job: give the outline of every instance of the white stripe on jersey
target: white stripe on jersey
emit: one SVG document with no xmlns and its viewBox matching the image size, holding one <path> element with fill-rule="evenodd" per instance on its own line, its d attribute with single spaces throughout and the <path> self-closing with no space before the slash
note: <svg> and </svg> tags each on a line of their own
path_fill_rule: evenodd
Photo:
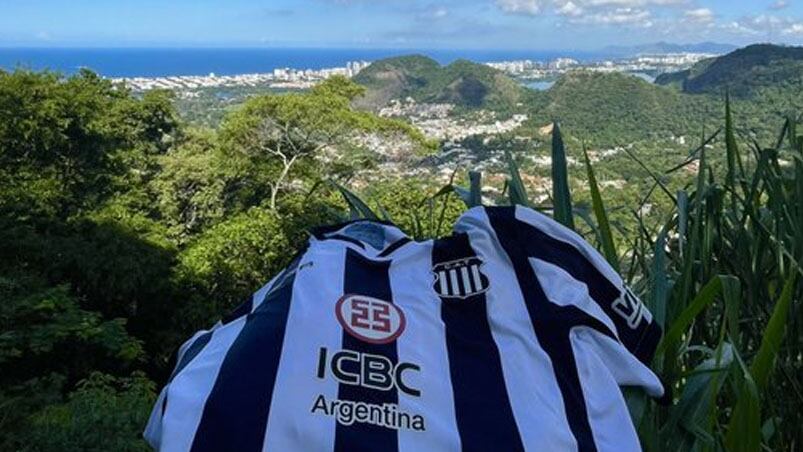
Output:
<svg viewBox="0 0 803 452">
<path fill-rule="evenodd" d="M 539 345 L 514 272 L 510 271 L 511 265 L 489 228 L 466 228 L 472 247 L 484 263 L 482 269 L 491 282 L 486 295 L 488 316 L 492 334 L 499 350 L 506 386 L 510 395 L 510 402 L 525 449 L 559 451 L 578 449 L 568 423 L 561 395 L 549 357 Z M 472 210 L 470 220 L 488 222 L 485 212 L 481 210 Z"/>
<path fill-rule="evenodd" d="M 582 282 L 575 279 L 563 269 L 551 263 L 535 258 L 528 258 L 547 297 L 552 303 L 562 306 L 573 306 L 577 307 L 593 317 L 603 322 L 614 334 L 618 334 L 615 324 L 602 309 L 599 304 L 593 301 L 589 294 L 587 286 Z"/>
<path fill-rule="evenodd" d="M 595 351 L 595 341 L 600 340 L 615 342 L 608 337 L 603 337 L 595 331 L 586 327 L 575 327 L 570 334 L 571 341 L 579 376 L 588 414 L 588 418 L 597 449 L 601 451 L 636 452 L 641 450 L 633 423 L 628 420 L 624 421 L 610 413 L 629 413 L 628 408 L 621 392 L 609 390 L 618 384 L 616 380 L 611 374 L 608 366 Z"/>
<path fill-rule="evenodd" d="M 264 451 L 308 451 L 329 450 L 334 443 L 335 421 L 330 417 L 309 414 L 314 402 L 320 393 L 328 399 L 337 399 L 338 383 L 332 378 L 321 380 L 316 377 L 319 347 L 327 347 L 330 356 L 341 347 L 342 330 L 334 315 L 334 305 L 343 293 L 343 274 L 346 248 L 325 243 L 316 245 L 315 251 L 306 253 L 297 267 L 280 362 L 278 368 L 263 447 Z M 313 262 L 313 266 L 303 267 L 307 262 Z"/>
<path fill-rule="evenodd" d="M 439 273 L 438 280 L 438 284 L 440 288 L 440 294 L 444 296 L 448 296 L 449 295 L 449 291 L 447 283 L 446 275 L 446 271 L 440 271 Z"/>
<path fill-rule="evenodd" d="M 252 312 L 263 302 L 268 292 L 273 286 L 280 277 L 284 274 L 286 270 L 283 270 L 277 274 L 277 275 L 261 288 L 253 294 L 252 299 Z"/>
<path fill-rule="evenodd" d="M 407 320 L 405 332 L 397 340 L 397 351 L 399 362 L 410 362 L 419 365 L 421 369 L 420 374 L 409 374 L 417 378 L 411 380 L 413 386 L 421 391 L 421 397 L 413 397 L 398 391 L 400 411 L 423 414 L 427 424 L 426 432 L 417 432 L 402 429 L 398 431 L 399 451 L 448 450 L 460 450 L 460 439 L 457 427 L 444 325 L 441 319 L 441 300 L 432 289 L 421 289 L 431 287 L 434 276 L 431 270 L 431 243 L 424 245 L 407 245 L 423 247 L 420 253 L 395 259 L 390 266 L 390 282 L 394 301 L 404 312 Z"/>
<path fill-rule="evenodd" d="M 664 389 L 660 379 L 654 374 L 652 370 L 631 354 L 623 352 L 623 345 L 611 338 L 588 330 L 584 343 L 593 346 L 594 350 L 600 357 L 619 386 L 641 386 L 650 397 L 659 397 L 663 395 Z"/>
<path fill-rule="evenodd" d="M 597 252 L 589 252 L 592 248 L 581 236 L 552 219 L 531 209 L 526 208 L 522 206 L 516 206 L 515 217 L 521 221 L 535 226 L 545 233 L 554 238 L 572 245 L 609 280 L 618 287 L 623 286 L 623 281 L 620 275 L 616 273 L 608 263 Z"/>
<path fill-rule="evenodd" d="M 332 451 L 345 433 L 366 433 L 364 422 L 394 431 L 381 431 L 382 441 L 360 442 L 361 436 L 351 435 L 349 445 L 407 451 L 471 449 L 470 439 L 482 442 L 485 425 L 500 433 L 491 445 L 515 435 L 510 444 L 530 450 L 576 450 L 581 443 L 601 450 L 638 450 L 638 440 L 617 385 L 641 385 L 653 396 L 662 394 L 661 382 L 639 359 L 648 360 L 657 335 L 648 336 L 642 355 L 629 352 L 624 343 L 606 335 L 622 322 L 608 309 L 612 290 L 608 282 L 620 289 L 621 279 L 587 243 L 552 220 L 523 207 L 494 209 L 472 208 L 454 226 L 460 234 L 433 242 L 412 242 L 382 257 L 384 251 L 338 239 L 312 239 L 295 275 L 288 312 L 281 311 L 284 334 L 280 357 L 273 348 L 275 380 L 266 420 L 254 423 L 265 427 L 265 435 L 249 442 L 255 449 Z M 404 383 L 416 391 L 394 389 L 398 402 L 391 412 L 421 415 L 426 429 L 401 428 L 395 421 L 346 420 L 345 410 L 368 406 L 340 402 L 342 388 L 363 387 L 350 394 L 377 394 L 377 387 L 362 383 L 371 375 L 402 380 L 398 375 L 371 371 L 368 353 L 340 361 L 348 366 L 320 373 L 321 348 L 327 348 L 327 366 L 345 342 L 366 339 L 348 328 L 361 320 L 352 313 L 346 320 L 335 306 L 344 294 L 344 278 L 357 289 L 362 282 L 346 276 L 347 250 L 369 259 L 388 261 L 389 300 L 400 309 L 407 324 L 392 341 L 396 364 L 405 363 Z M 160 397 L 148 427 L 148 440 L 160 436 L 162 451 L 190 450 L 223 361 L 228 358 L 234 369 L 246 369 L 258 354 L 227 356 L 233 345 L 250 345 L 244 316 L 214 328 L 207 343 L 175 377 Z M 221 395 L 214 412 L 239 424 L 242 411 Z M 253 294 L 252 307 L 257 308 L 280 275 Z M 333 411 L 337 401 L 339 413 L 314 413 L 313 406 L 320 395 Z M 522 243 L 515 241 L 519 231 L 544 240 Z M 584 324 L 560 317 L 564 312 L 583 319 Z M 181 347 L 180 358 L 187 353 L 196 336 Z M 204 421 L 204 426 L 213 433 L 220 422 Z M 166 395 L 167 408 L 161 421 L 161 400 Z M 599 272 L 588 277 L 589 261 Z M 453 254 L 475 258 L 454 260 Z M 228 441 L 224 430 L 216 440 Z M 351 395 L 344 402 L 360 402 Z M 357 377 L 356 383 L 342 376 Z M 390 228 L 377 222 L 376 228 Z M 557 379 L 556 370 L 566 378 Z"/>
<path fill-rule="evenodd" d="M 209 342 L 191 362 L 180 372 L 176 376 L 168 386 L 167 397 L 167 409 L 163 419 L 161 451 L 172 452 L 186 451 L 190 449 L 204 410 L 204 405 L 213 387 L 226 354 L 245 324 L 246 318 L 242 317 L 215 329 Z"/>
<path fill-rule="evenodd" d="M 460 286 L 458 281 L 457 270 L 452 268 L 449 272 L 450 277 L 451 291 L 451 295 L 463 295 L 466 293 L 461 291 Z"/>
</svg>

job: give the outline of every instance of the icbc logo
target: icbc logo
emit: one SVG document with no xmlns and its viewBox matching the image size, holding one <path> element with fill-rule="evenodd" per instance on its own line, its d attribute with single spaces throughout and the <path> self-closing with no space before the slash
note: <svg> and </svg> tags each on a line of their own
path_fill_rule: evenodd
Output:
<svg viewBox="0 0 803 452">
<path fill-rule="evenodd" d="M 403 312 L 395 305 L 386 301 L 366 296 L 349 294 L 342 297 L 337 303 L 335 308 L 337 319 L 345 330 L 354 337 L 368 343 L 377 344 L 383 344 L 393 342 L 404 330 L 406 321 Z"/>
</svg>

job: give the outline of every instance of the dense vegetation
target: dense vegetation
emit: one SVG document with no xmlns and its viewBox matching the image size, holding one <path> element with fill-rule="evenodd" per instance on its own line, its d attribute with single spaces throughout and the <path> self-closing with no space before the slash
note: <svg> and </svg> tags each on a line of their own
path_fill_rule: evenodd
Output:
<svg viewBox="0 0 803 452">
<path fill-rule="evenodd" d="M 534 118 L 542 122 L 558 120 L 577 135 L 603 145 L 628 144 L 636 140 L 666 139 L 672 136 L 697 136 L 700 131 L 699 125 L 712 117 L 715 104 L 706 97 L 686 95 L 675 90 L 654 85 L 640 78 L 631 75 L 618 73 L 572 72 L 562 76 L 548 91 L 531 93 L 532 101 L 528 104 Z"/>
<path fill-rule="evenodd" d="M 656 80 L 656 84 L 677 86 L 687 93 L 718 93 L 729 87 L 732 95 L 739 97 L 749 97 L 759 95 L 762 88 L 773 88 L 791 92 L 788 88 L 799 87 L 803 84 L 803 47 L 789 47 L 766 44 L 754 44 L 734 51 L 725 55 L 701 61 L 688 70 L 659 76 Z"/>
<path fill-rule="evenodd" d="M 308 92 L 256 97 L 226 116 L 218 130 L 194 129 L 178 118 L 170 92 L 152 91 L 140 97 L 87 71 L 68 79 L 51 73 L 0 72 L 0 410 L 0 450 L 146 450 L 140 436 L 157 388 L 167 380 L 175 347 L 188 335 L 220 318 L 287 263 L 312 226 L 354 215 L 387 217 L 419 239 L 446 234 L 461 209 L 460 198 L 473 205 L 480 200 L 478 182 L 469 189 L 433 186 L 429 180 L 386 178 L 359 191 L 366 203 L 340 200 L 343 187 L 381 159 L 362 144 L 366 135 L 401 137 L 425 151 L 431 144 L 405 124 L 351 108 L 363 88 L 336 77 Z M 794 450 L 803 445 L 798 421 L 803 402 L 803 376 L 801 320 L 803 237 L 803 140 L 797 133 L 793 117 L 771 141 L 757 137 L 719 109 L 711 112 L 709 129 L 724 124 L 716 139 L 679 158 L 645 156 L 636 148 L 614 161 L 637 177 L 650 179 L 654 190 L 637 193 L 644 201 L 666 207 L 649 217 L 639 205 L 629 205 L 635 227 L 616 230 L 610 201 L 620 192 L 598 190 L 609 168 L 591 167 L 579 140 L 552 133 L 552 162 L 562 162 L 567 152 L 587 163 L 571 169 L 556 163 L 547 174 L 555 182 L 549 198 L 538 204 L 526 196 L 527 172 L 519 173 L 518 164 L 532 148 L 514 148 L 504 193 L 512 202 L 537 204 L 588 236 L 633 285 L 667 332 L 653 366 L 674 388 L 673 404 L 663 407 L 635 392 L 627 394 L 632 414 L 647 450 Z M 565 118 L 565 130 L 582 137 L 581 120 L 596 121 L 592 128 L 605 135 L 605 123 L 585 111 Z M 679 93 L 664 88 L 640 113 L 656 114 Z M 622 134 L 639 116 L 619 113 L 626 121 L 616 126 Z M 640 127 L 664 126 L 654 119 L 642 118 Z M 618 108 L 642 108 L 618 103 Z"/>
<path fill-rule="evenodd" d="M 0 450 L 143 450 L 140 437 L 157 384 L 164 384 L 176 346 L 195 330 L 210 325 L 283 267 L 302 243 L 310 226 L 333 222 L 345 214 L 344 205 L 321 180 L 348 180 L 356 170 L 376 164 L 376 157 L 360 147 L 359 137 L 368 134 L 409 136 L 408 142 L 428 147 L 421 136 L 405 124 L 350 109 L 348 102 L 362 90 L 343 78 L 334 78 L 308 93 L 255 98 L 225 120 L 218 131 L 194 130 L 179 121 L 169 92 L 152 91 L 139 98 L 88 71 L 69 78 L 20 70 L 0 76 L 0 313 Z M 424 188 L 411 182 L 405 193 L 412 201 Z"/>
<path fill-rule="evenodd" d="M 435 61 L 422 55 L 412 55 L 385 59 L 375 62 L 358 74 L 354 81 L 368 88 L 365 95 L 357 100 L 357 106 L 374 109 L 385 105 L 389 100 L 410 97 L 420 102 L 441 103 L 450 103 L 460 107 L 472 107 L 505 108 L 519 101 L 525 91 L 518 83 L 501 72 L 485 65 L 460 59 L 442 67 Z"/>
</svg>

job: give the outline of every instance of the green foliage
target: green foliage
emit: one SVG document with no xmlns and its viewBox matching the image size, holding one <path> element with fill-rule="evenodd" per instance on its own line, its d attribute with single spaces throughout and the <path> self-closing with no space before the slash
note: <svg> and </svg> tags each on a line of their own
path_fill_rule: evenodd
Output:
<svg viewBox="0 0 803 452">
<path fill-rule="evenodd" d="M 463 211 L 465 206 L 462 201 L 454 195 L 454 186 L 439 190 L 431 181 L 420 178 L 402 178 L 385 180 L 382 184 L 374 184 L 365 188 L 362 192 L 369 200 L 368 204 L 377 206 L 376 211 L 384 210 L 393 222 L 416 239 L 423 239 L 440 236 L 447 233 L 454 222 Z"/>
<path fill-rule="evenodd" d="M 150 451 L 151 449 L 142 438 L 142 429 L 147 421 L 155 396 L 155 386 L 143 373 L 137 372 L 126 378 L 117 378 L 99 373 L 94 373 L 78 384 L 76 389 L 64 403 L 49 406 L 32 416 L 30 431 L 25 433 L 24 442 L 19 446 L 21 451 L 72 451 L 79 452 L 98 451 Z"/>
<path fill-rule="evenodd" d="M 285 266 L 307 239 L 309 228 L 345 219 L 349 208 L 393 221 L 417 240 L 443 236 L 466 206 L 483 202 L 478 173 L 456 173 L 445 187 L 426 177 L 360 179 L 360 171 L 383 162 L 363 138 L 403 137 L 415 156 L 432 145 L 410 126 L 351 108 L 363 100 L 363 88 L 337 76 L 307 92 L 258 96 L 227 115 L 219 131 L 187 128 L 178 118 L 171 93 L 157 90 L 139 97 L 87 71 L 68 78 L 53 73 L 0 72 L 0 326 L 0 450 L 143 450 L 140 432 L 154 398 L 154 382 L 161 386 L 171 371 L 168 357 L 188 334 L 215 321 Z M 609 262 L 618 266 L 667 332 L 653 366 L 673 386 L 673 404 L 664 408 L 636 393 L 627 393 L 633 417 L 646 450 L 794 450 L 800 442 L 798 422 L 803 374 L 800 303 L 803 292 L 803 141 L 792 118 L 779 136 L 765 116 L 778 117 L 798 96 L 761 91 L 759 101 L 726 100 L 724 122 L 721 101 L 711 96 L 693 96 L 623 75 L 570 74 L 548 92 L 531 94 L 534 121 L 516 134 L 532 133 L 532 140 L 490 140 L 486 147 L 509 150 L 507 192 L 512 202 L 550 208 L 529 199 L 524 184 L 553 174 L 556 217 L 578 216 L 577 231 L 596 238 Z M 364 73 L 369 98 L 381 75 L 426 99 L 490 103 L 517 96 L 496 73 L 460 61 L 445 67 L 420 57 L 376 63 Z M 699 137 L 700 120 L 722 124 L 723 140 L 709 130 L 703 143 L 688 153 L 665 149 L 666 133 Z M 592 144 L 623 144 L 622 151 L 602 161 L 599 149 L 580 146 L 576 136 L 588 136 Z M 555 128 L 553 149 L 532 127 L 560 119 L 568 135 Z M 552 169 L 528 164 L 534 154 L 554 156 Z M 606 181 L 623 180 L 622 189 L 606 190 Z M 488 174 L 485 183 L 503 185 L 500 175 Z M 340 187 L 347 187 L 350 203 L 342 200 Z"/>
<path fill-rule="evenodd" d="M 701 122 L 714 118 L 712 113 L 716 103 L 706 97 L 688 96 L 669 88 L 653 85 L 642 79 L 628 74 L 575 71 L 564 75 L 547 91 L 533 91 L 530 95 L 531 116 L 537 124 L 543 125 L 553 121 L 559 121 L 561 125 L 575 135 L 590 140 L 591 144 L 608 146 L 623 145 L 638 140 L 648 140 L 665 139 L 671 136 L 692 136 L 698 133 Z"/>
<path fill-rule="evenodd" d="M 236 172 L 227 162 L 222 153 L 218 152 L 214 135 L 209 131 L 193 131 L 185 141 L 171 149 L 158 159 L 159 170 L 151 183 L 162 222 L 169 230 L 169 236 L 179 243 L 183 243 L 188 238 L 222 219 L 227 210 L 227 201 L 232 201 L 230 188 L 234 183 Z"/>
<path fill-rule="evenodd" d="M 362 92 L 362 88 L 343 78 L 334 77 L 323 82 L 307 93 L 255 97 L 247 102 L 224 121 L 220 133 L 221 147 L 226 156 L 242 168 L 247 180 L 242 182 L 257 186 L 255 194 L 259 195 L 258 187 L 268 187 L 269 208 L 275 209 L 279 195 L 287 190 L 288 183 L 294 176 L 309 179 L 311 174 L 329 174 L 338 168 L 336 164 L 328 166 L 321 163 L 327 160 L 336 160 L 339 150 L 362 146 L 362 138 L 371 135 L 396 138 L 405 137 L 414 153 L 431 146 L 421 134 L 410 126 L 400 121 L 381 118 L 373 114 L 352 109 L 350 101 Z M 323 159 L 324 154 L 331 158 Z"/>
<path fill-rule="evenodd" d="M 566 156 L 562 135 L 558 123 L 553 123 L 552 134 L 552 150 L 551 154 L 552 160 L 552 178 L 553 186 L 552 195 L 554 202 L 554 216 L 556 220 L 572 230 L 575 229 L 570 190 L 568 182 L 568 176 Z"/>
<path fill-rule="evenodd" d="M 418 55 L 411 55 L 384 59 L 374 62 L 356 76 L 353 80 L 367 88 L 365 95 L 355 100 L 358 106 L 377 109 L 392 99 L 402 99 L 409 97 L 421 102 L 451 103 L 461 107 L 479 107 L 504 108 L 517 102 L 523 97 L 525 91 L 518 83 L 499 71 L 482 64 L 475 63 L 465 60 L 457 60 L 443 67 L 430 58 Z"/>
<path fill-rule="evenodd" d="M 739 49 L 722 56 L 701 61 L 688 70 L 678 73 L 673 73 L 658 77 L 656 84 L 673 84 L 690 93 L 721 93 L 728 87 L 733 94 L 739 97 L 752 97 L 760 93 L 763 88 L 770 87 L 788 92 L 795 87 L 799 88 L 803 82 L 801 75 L 803 68 L 803 50 L 799 47 L 788 47 L 769 44 L 756 44 Z"/>
<path fill-rule="evenodd" d="M 236 215 L 212 227 L 198 236 L 181 255 L 178 267 L 179 278 L 191 280 L 189 285 L 200 289 L 204 295 L 209 297 L 212 313 L 226 312 L 235 307 L 252 292 L 288 263 L 294 252 L 287 237 L 282 231 L 282 227 L 278 214 L 269 210 L 255 207 Z"/>
<path fill-rule="evenodd" d="M 607 213 L 602 198 L 597 180 L 586 149 L 583 149 L 584 163 L 586 168 L 588 183 L 592 199 L 592 206 L 599 230 L 599 241 L 602 247 L 603 253 L 610 265 L 618 272 L 619 270 L 619 264 L 616 247 L 614 241 Z"/>
</svg>

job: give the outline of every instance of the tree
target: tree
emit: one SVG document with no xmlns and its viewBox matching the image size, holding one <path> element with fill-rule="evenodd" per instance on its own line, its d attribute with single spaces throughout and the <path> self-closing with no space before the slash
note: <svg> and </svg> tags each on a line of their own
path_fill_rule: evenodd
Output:
<svg viewBox="0 0 803 452">
<path fill-rule="evenodd" d="M 222 150 L 235 159 L 246 160 L 246 166 L 253 165 L 253 169 L 248 175 L 252 182 L 255 172 L 264 174 L 255 176 L 257 180 L 262 180 L 269 188 L 267 206 L 276 210 L 278 194 L 287 190 L 295 168 L 304 162 L 314 166 L 326 160 L 337 160 L 339 147 L 353 148 L 361 133 L 378 133 L 386 135 L 402 135 L 416 146 L 425 147 L 430 145 L 423 136 L 408 125 L 399 121 L 381 118 L 368 112 L 357 111 L 351 108 L 351 101 L 363 92 L 363 88 L 343 77 L 331 77 L 306 93 L 261 96 L 251 99 L 225 120 L 220 133 Z"/>
</svg>

